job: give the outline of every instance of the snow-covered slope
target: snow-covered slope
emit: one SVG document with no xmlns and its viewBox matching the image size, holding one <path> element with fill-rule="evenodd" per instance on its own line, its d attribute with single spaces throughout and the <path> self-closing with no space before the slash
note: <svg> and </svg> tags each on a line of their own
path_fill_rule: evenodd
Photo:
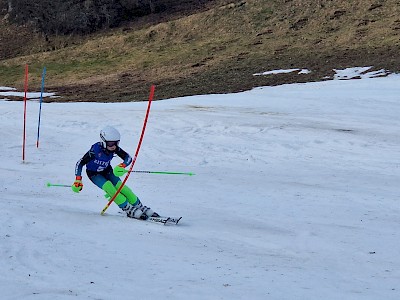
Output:
<svg viewBox="0 0 400 300">
<path fill-rule="evenodd" d="M 400 262 L 399 249 L 400 224 L 399 181 L 400 76 L 392 75 L 385 78 L 324 82 L 259 88 L 238 94 L 198 96 L 153 102 L 143 143 L 134 170 L 195 172 L 196 176 L 141 174 L 133 173 L 127 182 L 145 204 L 162 214 L 184 217 L 178 226 L 169 227 L 129 219 L 120 214 L 117 205 L 110 206 L 105 217 L 99 215 L 106 202 L 103 193 L 84 176 L 84 189 L 79 195 L 64 187 L 46 187 L 47 182 L 72 185 L 76 162 L 98 138 L 99 130 L 106 125 L 113 125 L 122 132 L 121 147 L 133 155 L 136 149 L 147 103 L 108 103 L 43 104 L 39 149 L 35 148 L 39 103 L 28 100 L 26 160 L 22 163 L 23 103 L 0 101 L 0 122 L 2 130 L 0 180 L 2 210 L 0 220 L 0 283 L 2 299 L 223 299 L 399 299 Z M 115 157 L 114 166 L 121 161 Z"/>
</svg>

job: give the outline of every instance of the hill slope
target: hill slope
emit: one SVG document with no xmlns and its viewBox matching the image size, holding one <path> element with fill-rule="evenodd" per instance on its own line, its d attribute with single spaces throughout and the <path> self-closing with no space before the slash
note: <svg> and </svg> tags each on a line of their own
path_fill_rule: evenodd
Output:
<svg viewBox="0 0 400 300">
<path fill-rule="evenodd" d="M 399 71 L 400 27 L 400 1 L 395 0 L 385 1 L 374 0 L 358 1 L 324 1 L 298 0 L 272 1 L 217 1 L 206 9 L 178 17 L 153 15 L 118 29 L 100 33 L 86 37 L 43 37 L 31 33 L 25 28 L 14 28 L 3 21 L 0 37 L 2 48 L 0 67 L 0 83 L 23 88 L 23 65 L 28 62 L 31 72 L 31 87 L 39 86 L 41 69 L 46 65 L 48 72 L 47 89 L 62 95 L 61 101 L 125 101 L 146 99 L 149 84 L 157 84 L 157 99 L 197 94 L 232 92 L 249 89 L 255 86 L 317 80 L 332 75 L 332 68 L 372 65 L 376 68 L 383 68 L 393 71 Z M 276 76 L 256 76 L 252 74 L 276 68 L 307 68 L 313 72 L 305 75 L 288 74 Z"/>
<path fill-rule="evenodd" d="M 40 147 L 36 148 L 38 102 L 28 102 L 26 157 L 25 163 L 21 163 L 21 102 L 1 102 L 0 121 L 4 142 L 1 147 L 3 160 L 0 166 L 0 190 L 2 194 L 2 215 L 0 219 L 0 277 L 1 299 L 13 300 L 116 299 L 127 300 L 138 299 L 197 300 L 211 299 L 268 300 L 296 299 L 319 300 L 355 299 L 370 300 L 400 300 L 399 223 L 400 219 L 399 194 L 400 169 L 398 160 L 400 115 L 400 74 L 383 78 L 298 84 L 259 88 L 243 93 L 186 97 L 179 100 L 156 101 L 152 105 L 144 140 L 133 170 L 174 171 L 194 172 L 196 176 L 163 175 L 132 173 L 127 182 L 144 203 L 161 214 L 183 216 L 179 226 L 171 227 L 132 220 L 123 216 L 116 205 L 112 204 L 103 218 L 99 213 L 106 203 L 103 192 L 83 174 L 84 189 L 78 195 L 63 187 L 45 187 L 48 181 L 54 184 L 73 184 L 75 162 L 99 139 L 99 129 L 109 123 L 121 131 L 121 147 L 132 154 L 137 145 L 147 103 L 44 103 Z M 112 162 L 113 167 L 122 161 L 117 157 Z"/>
</svg>

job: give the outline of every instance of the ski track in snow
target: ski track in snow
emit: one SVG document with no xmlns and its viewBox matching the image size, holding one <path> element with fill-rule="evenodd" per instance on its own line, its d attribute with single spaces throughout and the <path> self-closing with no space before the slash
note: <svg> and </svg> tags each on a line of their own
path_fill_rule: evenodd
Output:
<svg viewBox="0 0 400 300">
<path fill-rule="evenodd" d="M 147 103 L 109 103 L 43 104 L 40 148 L 36 148 L 38 102 L 28 102 L 26 161 L 21 163 L 22 103 L 0 101 L 0 120 L 3 132 L 0 190 L 3 195 L 3 213 L 0 221 L 2 299 L 153 299 L 161 296 L 168 299 L 226 299 L 399 299 L 400 261 L 398 253 L 399 227 L 398 189 L 399 175 L 398 150 L 400 145 L 398 131 L 400 126 L 399 75 L 385 78 L 326 82 L 259 88 L 239 94 L 199 96 L 153 102 L 148 126 L 134 170 L 150 170 L 195 172 L 195 176 L 132 174 L 128 183 L 144 203 L 162 214 L 184 217 L 178 226 L 162 226 L 129 219 L 118 213 L 118 208 L 113 204 L 103 218 L 99 213 L 106 203 L 101 191 L 84 176 L 84 190 L 78 195 L 65 188 L 47 188 L 46 182 L 72 184 L 76 162 L 98 138 L 98 131 L 110 122 L 122 132 L 121 147 L 133 155 L 138 141 Z M 119 164 L 119 158 L 114 158 L 113 165 Z"/>
</svg>

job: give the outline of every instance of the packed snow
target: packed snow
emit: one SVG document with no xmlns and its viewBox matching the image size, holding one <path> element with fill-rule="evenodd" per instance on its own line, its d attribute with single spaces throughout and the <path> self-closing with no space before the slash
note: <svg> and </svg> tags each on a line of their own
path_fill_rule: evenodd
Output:
<svg viewBox="0 0 400 300">
<path fill-rule="evenodd" d="M 29 99 L 27 104 L 26 157 L 22 162 L 23 105 L 21 101 L 0 101 L 0 122 L 2 129 L 0 190 L 2 194 L 0 276 L 1 299 L 238 299 L 323 299 L 400 300 L 400 230 L 399 181 L 400 75 L 390 75 L 386 77 L 342 81 L 336 80 L 258 88 L 237 94 L 207 95 L 155 101 L 152 106 L 142 146 L 133 170 L 193 172 L 195 176 L 132 173 L 127 182 L 144 203 L 163 215 L 184 217 L 177 226 L 165 226 L 126 218 L 114 203 L 102 217 L 100 213 L 107 202 L 102 192 L 84 176 L 82 193 L 74 194 L 69 187 L 46 187 L 47 183 L 72 185 L 76 161 L 99 139 L 99 130 L 106 125 L 114 125 L 122 134 L 121 147 L 134 156 L 148 102 L 114 103 L 43 103 L 42 109 L 39 148 L 36 148 L 39 103 Z M 122 161 L 114 158 L 114 166 Z"/>
</svg>

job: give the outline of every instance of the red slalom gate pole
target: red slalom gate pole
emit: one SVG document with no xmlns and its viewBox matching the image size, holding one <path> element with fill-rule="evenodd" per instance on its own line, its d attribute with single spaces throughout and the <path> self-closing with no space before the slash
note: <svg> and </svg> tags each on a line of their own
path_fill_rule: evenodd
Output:
<svg viewBox="0 0 400 300">
<path fill-rule="evenodd" d="M 23 163 L 25 160 L 25 150 L 26 132 L 26 116 L 27 98 L 28 80 L 28 64 L 26 64 L 25 67 L 25 77 L 24 92 L 25 90 L 24 97 L 24 105 L 23 130 L 23 144 L 22 155 Z"/>
<path fill-rule="evenodd" d="M 121 190 L 125 184 L 131 173 L 133 169 L 133 167 L 136 161 L 141 146 L 145 131 L 149 114 L 152 100 L 154 96 L 155 87 L 153 84 L 150 89 L 150 93 L 149 98 L 147 109 L 144 121 L 140 138 L 139 142 L 137 146 L 136 152 L 133 158 L 133 160 L 129 170 L 129 172 L 118 189 L 114 195 L 103 209 L 101 212 L 101 215 L 104 215 L 105 212 L 114 200 Z"/>
</svg>

